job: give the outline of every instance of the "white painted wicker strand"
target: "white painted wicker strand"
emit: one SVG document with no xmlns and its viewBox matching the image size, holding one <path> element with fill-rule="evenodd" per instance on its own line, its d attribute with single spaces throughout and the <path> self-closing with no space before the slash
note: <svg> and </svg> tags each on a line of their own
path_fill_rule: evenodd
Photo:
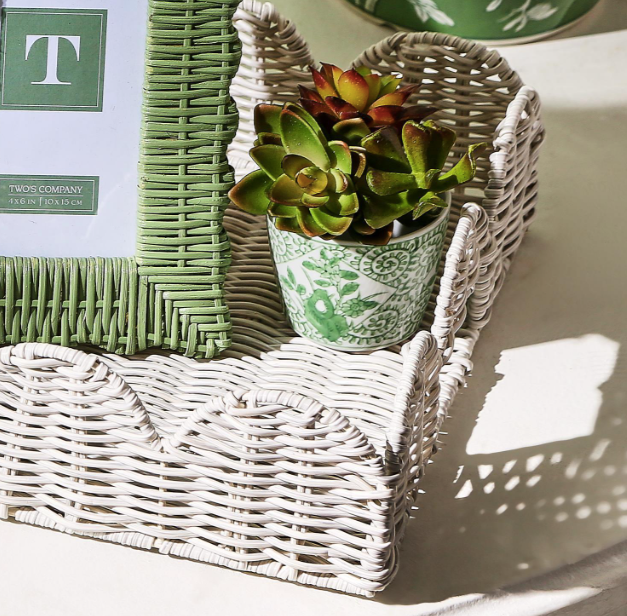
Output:
<svg viewBox="0 0 627 616">
<path fill-rule="evenodd" d="M 440 118 L 453 124 L 461 135 L 461 146 L 483 138 L 496 144 L 490 162 L 483 163 L 474 185 L 457 193 L 439 278 L 422 331 L 405 344 L 361 356 L 326 349 L 293 335 L 282 313 L 264 221 L 233 209 L 227 212 L 226 224 L 233 246 L 233 264 L 226 284 L 234 325 L 234 345 L 221 359 L 205 362 L 161 352 L 129 358 L 72 350 L 50 345 L 26 344 L 0 349 L 0 517 L 307 584 L 370 596 L 390 583 L 398 567 L 398 549 L 423 470 L 436 449 L 439 430 L 456 393 L 468 375 L 472 350 L 531 217 L 537 196 L 535 165 L 542 136 L 537 97 L 493 50 L 445 35 L 399 33 L 364 53 L 363 60 L 373 67 L 402 69 L 407 80 L 429 79 L 417 97 L 440 104 Z M 244 156 L 253 138 L 251 110 L 258 101 L 286 101 L 310 60 L 308 49 L 291 24 L 268 5 L 246 0 L 236 14 L 245 54 L 233 91 L 242 112 L 242 124 L 230 155 L 242 172 L 248 164 Z"/>
</svg>

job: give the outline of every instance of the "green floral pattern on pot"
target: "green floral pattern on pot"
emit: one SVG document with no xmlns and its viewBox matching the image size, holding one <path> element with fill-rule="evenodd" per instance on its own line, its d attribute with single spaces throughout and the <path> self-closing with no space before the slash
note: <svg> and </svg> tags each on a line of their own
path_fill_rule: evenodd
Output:
<svg viewBox="0 0 627 616">
<path fill-rule="evenodd" d="M 351 4 L 377 19 L 394 25 L 403 29 L 420 31 L 427 30 L 452 34 L 468 38 L 496 40 L 523 37 L 536 37 L 557 29 L 577 19 L 593 8 L 600 0 L 347 0 Z"/>
<path fill-rule="evenodd" d="M 351 242 L 329 241 L 277 230 L 271 222 L 268 226 L 270 242 L 285 310 L 294 330 L 300 335 L 328 347 L 348 351 L 365 351 L 383 348 L 407 339 L 418 330 L 428 303 L 435 281 L 447 227 L 449 211 L 448 207 L 429 225 L 415 232 L 392 240 L 385 246 L 362 245 Z"/>
</svg>

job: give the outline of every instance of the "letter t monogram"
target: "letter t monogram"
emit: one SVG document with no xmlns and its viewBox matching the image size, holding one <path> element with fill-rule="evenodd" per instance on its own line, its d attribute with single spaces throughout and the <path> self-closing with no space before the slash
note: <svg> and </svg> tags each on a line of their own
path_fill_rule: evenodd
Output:
<svg viewBox="0 0 627 616">
<path fill-rule="evenodd" d="M 75 51 L 77 61 L 80 61 L 80 36 L 50 35 L 27 35 L 26 40 L 26 61 L 34 44 L 41 39 L 47 39 L 47 66 L 45 80 L 30 82 L 34 85 L 71 85 L 71 82 L 60 81 L 58 77 L 59 53 L 59 43 L 60 39 L 64 39 L 70 42 Z"/>
</svg>

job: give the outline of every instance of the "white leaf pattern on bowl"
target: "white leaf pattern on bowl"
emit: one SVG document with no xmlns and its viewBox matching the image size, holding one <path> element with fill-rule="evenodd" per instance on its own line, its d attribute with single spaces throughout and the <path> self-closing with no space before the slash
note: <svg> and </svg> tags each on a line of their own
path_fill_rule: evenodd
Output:
<svg viewBox="0 0 627 616">
<path fill-rule="evenodd" d="M 550 17 L 558 11 L 558 8 L 553 6 L 550 2 L 544 2 L 532 5 L 532 0 L 526 0 L 523 4 L 509 13 L 509 14 L 500 20 L 506 22 L 503 27 L 503 31 L 508 31 L 514 29 L 516 33 L 521 31 L 528 25 L 529 21 L 541 21 Z M 487 8 L 488 12 L 495 10 L 501 2 L 501 0 L 493 0 Z"/>
<path fill-rule="evenodd" d="M 454 26 L 455 24 L 452 18 L 442 11 L 437 5 L 434 0 L 409 0 L 413 6 L 419 19 L 424 22 L 428 21 L 430 19 L 446 26 Z"/>
</svg>

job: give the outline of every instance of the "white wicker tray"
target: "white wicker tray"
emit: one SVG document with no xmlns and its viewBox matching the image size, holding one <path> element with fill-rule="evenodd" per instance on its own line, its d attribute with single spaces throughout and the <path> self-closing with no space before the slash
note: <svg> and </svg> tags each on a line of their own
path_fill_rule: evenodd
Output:
<svg viewBox="0 0 627 616">
<path fill-rule="evenodd" d="M 543 134 L 537 97 L 498 54 L 478 44 L 443 35 L 399 33 L 365 52 L 358 61 L 381 70 L 400 70 L 410 82 L 425 80 L 417 98 L 440 108 L 437 118 L 454 126 L 460 136 L 456 155 L 477 140 L 494 141 L 494 154 L 482 164 L 475 182 L 454 194 L 454 209 L 440 274 L 422 331 L 405 344 L 362 356 L 329 350 L 293 335 L 282 314 L 263 220 L 232 210 L 225 220 L 232 241 L 233 261 L 227 283 L 234 328 L 234 346 L 219 360 L 204 362 L 162 352 L 129 358 L 35 343 L 0 349 L 0 517 L 307 584 L 370 596 L 390 583 L 398 567 L 399 546 L 425 465 L 437 448 L 438 432 L 459 387 L 465 383 L 475 342 L 486 323 L 512 258 L 532 218 L 537 195 L 536 162 Z M 242 64 L 232 89 L 243 121 L 230 153 L 234 166 L 242 172 L 253 136 L 251 110 L 258 101 L 284 101 L 293 96 L 295 84 L 308 81 L 309 50 L 292 25 L 268 5 L 246 0 L 235 17 L 245 49 Z"/>
</svg>

